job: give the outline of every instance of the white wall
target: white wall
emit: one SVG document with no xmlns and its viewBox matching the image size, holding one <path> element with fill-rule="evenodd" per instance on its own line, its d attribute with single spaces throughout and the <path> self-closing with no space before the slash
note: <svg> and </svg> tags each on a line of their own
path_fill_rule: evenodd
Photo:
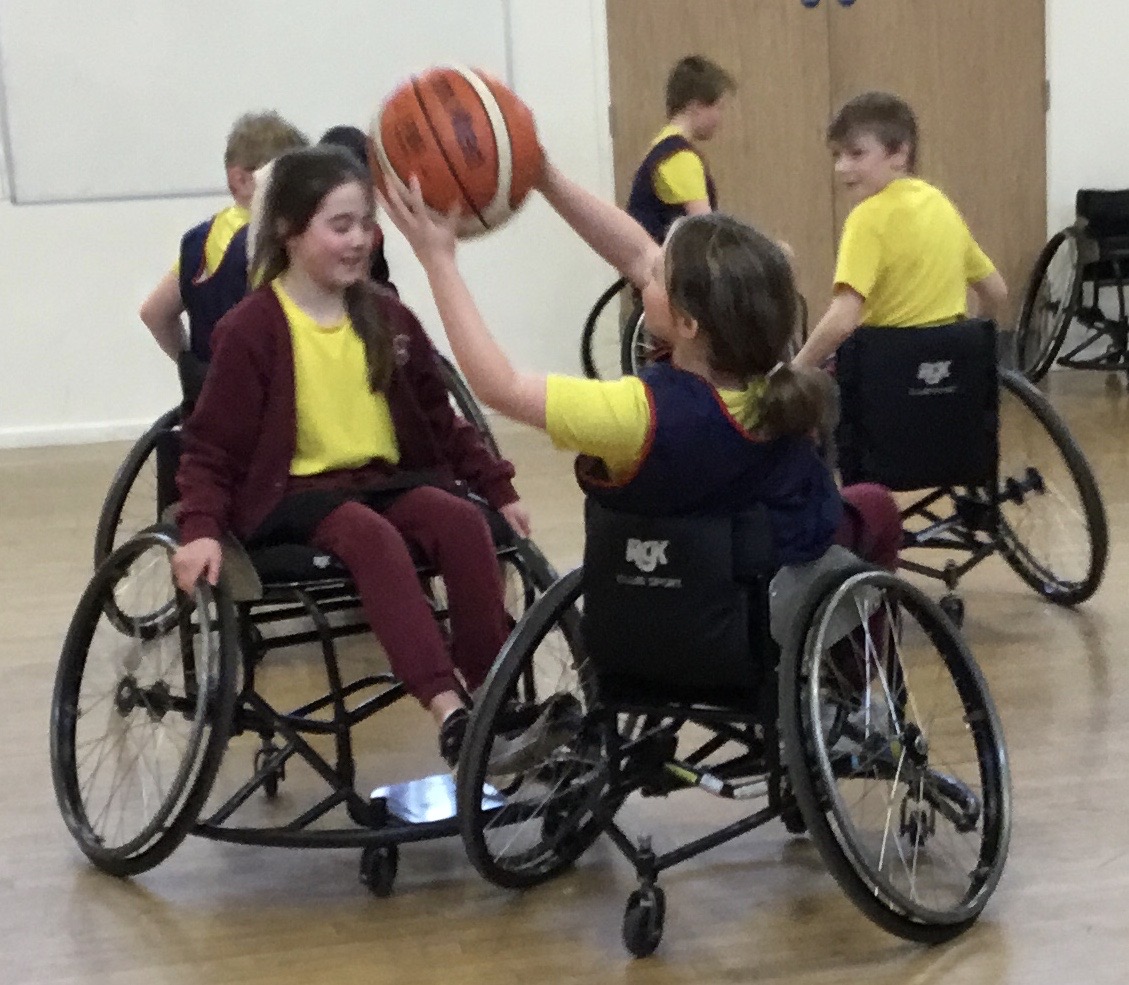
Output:
<svg viewBox="0 0 1129 985">
<path fill-rule="evenodd" d="M 1047 0 L 1047 72 L 1052 87 L 1048 120 L 1048 231 L 1056 231 L 1073 222 L 1075 191 L 1082 187 L 1129 188 L 1129 65 L 1124 54 L 1129 37 L 1129 4 L 1122 0 Z"/>
<path fill-rule="evenodd" d="M 174 374 L 135 316 L 138 303 L 172 261 L 180 232 L 221 205 L 223 201 L 198 199 L 107 204 L 13 207 L 0 200 L 0 447 L 131 437 L 178 397 Z M 1047 0 L 1047 53 L 1052 102 L 1048 119 L 1048 230 L 1059 229 L 1073 219 L 1074 191 L 1081 186 L 1129 187 L 1129 81 L 1123 51 L 1129 33 L 1129 4 L 1122 0 Z M 491 326 L 519 366 L 575 370 L 579 330 L 588 306 L 611 275 L 536 197 L 508 229 L 463 248 L 464 268 Z M 613 187 L 606 113 L 608 93 L 604 0 L 511 0 L 514 83 L 536 111 L 544 144 L 565 171 L 595 191 L 610 197 Z M 444 345 L 419 269 L 394 231 L 389 234 L 389 259 L 404 296 Z"/>
<path fill-rule="evenodd" d="M 3 200 L 0 211 L 0 446 L 34 445 L 133 437 L 179 398 L 174 371 L 135 315 L 140 301 L 173 261 L 181 232 L 222 206 L 224 200 L 192 199 L 75 205 L 12 206 Z M 463 267 L 490 325 L 518 365 L 533 369 L 575 370 L 580 329 L 586 310 L 612 274 L 536 196 L 507 229 L 463 248 Z M 511 0 L 514 85 L 536 112 L 543 143 L 558 164 L 575 179 L 600 194 L 612 195 L 611 153 L 607 122 L 608 88 L 604 0 L 569 0 L 552 6 L 541 0 Z M 389 230 L 389 261 L 401 293 L 444 347 L 443 335 L 417 265 L 394 230 Z M 247 107 L 256 106 L 254 93 L 247 93 Z"/>
</svg>

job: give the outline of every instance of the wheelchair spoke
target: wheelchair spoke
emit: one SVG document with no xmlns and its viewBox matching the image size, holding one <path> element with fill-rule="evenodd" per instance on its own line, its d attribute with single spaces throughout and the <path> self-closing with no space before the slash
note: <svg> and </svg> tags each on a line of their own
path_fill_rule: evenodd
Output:
<svg viewBox="0 0 1129 985">
<path fill-rule="evenodd" d="M 1088 463 L 1045 398 L 1019 378 L 1001 374 L 1000 437 L 1000 543 L 1004 558 L 1030 586 L 1059 604 L 1075 604 L 1088 598 L 1101 582 L 1108 550 L 1108 530 L 1101 498 Z"/>
<path fill-rule="evenodd" d="M 877 900 L 886 917 L 895 912 L 915 924 L 930 925 L 967 919 L 984 903 L 989 876 L 999 878 L 995 860 L 1006 845 L 1006 799 L 1001 800 L 1001 755 L 992 714 L 985 710 L 986 695 L 955 634 L 930 600 L 890 575 L 861 573 L 841 586 L 821 610 L 805 644 L 802 714 L 814 745 L 810 766 L 815 770 L 813 791 L 826 820 L 821 823 L 861 887 L 870 907 Z"/>
</svg>

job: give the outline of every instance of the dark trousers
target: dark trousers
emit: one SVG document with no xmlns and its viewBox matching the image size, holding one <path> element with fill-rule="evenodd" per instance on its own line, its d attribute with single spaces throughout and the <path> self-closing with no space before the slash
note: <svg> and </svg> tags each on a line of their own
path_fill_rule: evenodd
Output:
<svg viewBox="0 0 1129 985">
<path fill-rule="evenodd" d="M 460 687 L 456 667 L 468 691 L 481 685 L 509 632 L 510 624 L 505 608 L 503 586 L 491 533 L 481 510 L 473 503 L 435 487 L 422 486 L 402 492 L 380 512 L 360 502 L 350 501 L 337 506 L 316 525 L 309 543 L 340 558 L 355 581 L 367 621 L 388 655 L 392 671 L 425 708 L 437 694 Z M 449 608 L 452 643 L 449 651 L 419 582 L 407 544 L 412 543 L 437 567 L 445 584 Z"/>
</svg>

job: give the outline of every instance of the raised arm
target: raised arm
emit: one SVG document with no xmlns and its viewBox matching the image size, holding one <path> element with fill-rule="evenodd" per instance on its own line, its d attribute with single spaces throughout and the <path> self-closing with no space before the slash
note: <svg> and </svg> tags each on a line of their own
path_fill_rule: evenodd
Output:
<svg viewBox="0 0 1129 985">
<path fill-rule="evenodd" d="M 546 161 L 539 188 L 549 203 L 589 246 L 638 288 L 642 288 L 655 270 L 656 258 L 661 249 L 635 220 L 616 206 L 599 198 L 569 179 L 550 163 Z"/>
<path fill-rule="evenodd" d="M 546 381 L 545 376 L 518 372 L 491 335 L 457 266 L 455 254 L 454 216 L 436 220 L 424 202 L 415 177 L 405 190 L 393 176 L 387 176 L 387 194 L 381 197 L 381 205 L 408 241 L 424 269 L 442 322 L 456 360 L 471 388 L 483 403 L 512 419 L 544 430 L 546 418 Z"/>
</svg>

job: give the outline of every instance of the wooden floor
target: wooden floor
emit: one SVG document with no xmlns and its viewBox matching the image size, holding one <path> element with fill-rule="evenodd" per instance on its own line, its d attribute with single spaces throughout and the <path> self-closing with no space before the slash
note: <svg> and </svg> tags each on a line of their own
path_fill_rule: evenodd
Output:
<svg viewBox="0 0 1129 985">
<path fill-rule="evenodd" d="M 0 726 L 0 985 L 164 985 L 334 983 L 702 982 L 907 983 L 1122 983 L 1129 972 L 1129 607 L 1125 590 L 1129 582 L 1129 397 L 1099 377 L 1059 373 L 1050 392 L 1095 466 L 1110 517 L 1112 553 L 1104 588 L 1076 613 L 1045 606 L 996 558 L 966 580 L 967 634 L 1003 715 L 1014 774 L 1014 832 L 1008 869 L 980 924 L 950 946 L 929 950 L 901 943 L 873 927 L 845 900 L 807 840 L 789 837 L 776 823 L 663 875 L 669 903 L 664 940 L 655 958 L 633 963 L 619 943 L 623 903 L 634 882 L 628 866 L 605 842 L 598 843 L 570 875 L 522 896 L 505 893 L 479 880 L 455 840 L 405 847 L 394 897 L 376 900 L 357 880 L 358 851 L 294 851 L 228 846 L 190 839 L 166 863 L 133 881 L 116 881 L 85 864 L 59 819 L 50 784 L 47 733 L 50 692 L 60 640 L 89 571 L 90 541 L 100 500 L 125 445 L 0 452 L 0 523 L 4 702 Z M 570 480 L 570 462 L 538 436 L 505 429 L 501 438 L 519 466 L 519 484 L 534 513 L 537 540 L 563 570 L 580 556 L 580 498 Z M 396 780 L 438 769 L 433 733 L 422 712 L 403 704 L 375 722 L 362 757 L 368 780 Z M 690 794 L 628 813 L 633 825 L 654 831 L 659 848 L 723 813 L 706 795 Z M 251 747 L 236 745 L 225 768 L 246 775 Z M 302 794 L 298 777 L 284 787 L 283 803 Z"/>
</svg>

